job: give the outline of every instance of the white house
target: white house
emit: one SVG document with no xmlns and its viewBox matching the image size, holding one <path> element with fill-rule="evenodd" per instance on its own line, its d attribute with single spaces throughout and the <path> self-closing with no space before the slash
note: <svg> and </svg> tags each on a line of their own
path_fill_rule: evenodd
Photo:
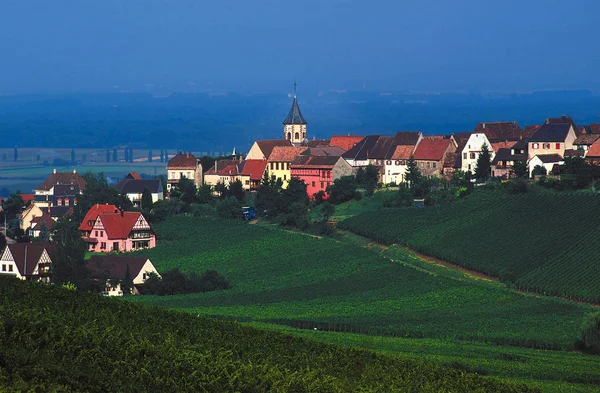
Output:
<svg viewBox="0 0 600 393">
<path fill-rule="evenodd" d="M 544 155 L 536 155 L 529 160 L 528 168 L 530 177 L 532 177 L 532 173 L 534 168 L 539 165 L 545 168 L 548 174 L 551 172 L 555 164 L 561 165 L 564 163 L 563 159 L 560 155 L 556 154 L 548 154 Z"/>
<path fill-rule="evenodd" d="M 138 286 L 142 284 L 149 278 L 151 274 L 160 275 L 152 263 L 149 258 L 141 257 L 120 256 L 112 255 L 93 255 L 90 259 L 87 266 L 91 273 L 91 278 L 107 283 L 103 289 L 103 294 L 107 296 L 123 296 L 123 291 L 120 283 L 127 278 L 127 273 L 129 270 L 129 277 L 133 283 L 133 294 L 140 294 Z"/>
<path fill-rule="evenodd" d="M 490 159 L 493 160 L 494 156 L 494 151 L 492 145 L 487 137 L 484 133 L 473 133 L 469 138 L 466 143 L 464 148 L 461 153 L 462 155 L 462 165 L 461 170 L 474 172 L 477 165 L 477 160 L 481 151 L 483 145 L 486 145 L 490 153 Z"/>
<path fill-rule="evenodd" d="M 17 243 L 8 245 L 7 246 L 0 257 L 0 274 L 13 276 L 23 280 L 50 282 L 50 277 L 52 260 L 49 253 L 49 244 L 45 243 Z"/>
</svg>

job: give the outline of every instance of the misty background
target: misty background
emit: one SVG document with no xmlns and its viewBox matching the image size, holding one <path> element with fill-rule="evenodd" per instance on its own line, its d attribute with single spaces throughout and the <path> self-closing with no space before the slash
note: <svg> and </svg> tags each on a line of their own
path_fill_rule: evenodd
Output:
<svg viewBox="0 0 600 393">
<path fill-rule="evenodd" d="M 294 77 L 298 80 L 299 104 L 308 122 L 309 137 L 325 138 L 335 134 L 389 133 L 402 129 L 421 130 L 425 133 L 446 133 L 472 130 L 478 121 L 517 120 L 521 125 L 541 123 L 547 117 L 569 114 L 581 125 L 600 120 L 600 77 L 600 47 L 596 25 L 600 2 L 589 0 L 543 0 L 487 2 L 473 0 L 441 1 L 258 0 L 254 1 L 138 0 L 3 0 L 0 5 L 0 142 L 1 146 L 61 147 L 134 145 L 139 147 L 214 150 L 245 149 L 257 138 L 281 138 L 281 123 L 289 109 Z"/>
</svg>

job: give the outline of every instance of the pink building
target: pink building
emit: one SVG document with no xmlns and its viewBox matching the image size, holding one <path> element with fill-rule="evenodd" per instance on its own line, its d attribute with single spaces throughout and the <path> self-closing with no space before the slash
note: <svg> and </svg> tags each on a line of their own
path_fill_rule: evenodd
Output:
<svg viewBox="0 0 600 393">
<path fill-rule="evenodd" d="M 118 211 L 105 211 L 98 215 L 87 238 L 85 238 L 89 245 L 89 251 L 94 252 L 125 252 L 145 248 L 152 248 L 156 246 L 156 238 L 148 222 L 140 212 L 127 212 L 116 210 Z"/>
</svg>

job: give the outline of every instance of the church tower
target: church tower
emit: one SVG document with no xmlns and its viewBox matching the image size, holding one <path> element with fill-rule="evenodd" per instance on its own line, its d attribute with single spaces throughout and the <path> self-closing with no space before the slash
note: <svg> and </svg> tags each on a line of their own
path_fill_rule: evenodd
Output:
<svg viewBox="0 0 600 393">
<path fill-rule="evenodd" d="M 290 141 L 294 144 L 300 144 L 303 140 L 307 139 L 306 128 L 307 122 L 303 117 L 300 111 L 297 100 L 296 93 L 296 83 L 294 80 L 294 94 L 292 106 L 289 113 L 283 122 L 284 128 L 284 138 Z"/>
</svg>

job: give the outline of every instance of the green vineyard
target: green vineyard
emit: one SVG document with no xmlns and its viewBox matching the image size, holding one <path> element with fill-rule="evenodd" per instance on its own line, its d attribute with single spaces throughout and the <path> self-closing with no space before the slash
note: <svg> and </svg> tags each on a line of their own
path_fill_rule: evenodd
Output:
<svg viewBox="0 0 600 393">
<path fill-rule="evenodd" d="M 454 203 L 421 209 L 395 209 L 359 214 L 340 223 L 339 227 L 386 244 L 399 243 L 424 254 L 496 277 L 516 288 L 588 302 L 600 303 L 600 255 L 597 251 L 597 241 L 600 231 L 600 195 L 590 194 L 557 194 L 545 192 L 532 192 L 517 196 L 510 196 L 490 191 L 480 191 L 465 199 Z"/>
<path fill-rule="evenodd" d="M 141 253 L 150 258 L 160 271 L 178 267 L 185 271 L 205 271 L 214 268 L 232 284 L 231 290 L 166 297 L 151 296 L 134 297 L 129 300 L 185 310 L 205 315 L 222 317 L 243 321 L 278 323 L 294 327 L 326 329 L 400 337 L 427 337 L 448 338 L 549 349 L 571 349 L 579 337 L 581 324 L 592 311 L 591 307 L 575 305 L 565 301 L 520 295 L 497 284 L 448 275 L 436 270 L 425 270 L 413 256 L 401 250 L 390 260 L 374 250 L 343 242 L 233 221 L 179 216 L 154 226 L 161 245 Z"/>
<path fill-rule="evenodd" d="M 48 285 L 23 282 L 13 278 L 0 277 L 0 391 L 7 392 L 313 392 L 521 392 L 535 391 L 522 384 L 508 383 L 453 368 L 383 356 L 370 351 L 350 349 L 242 326 L 236 323 L 206 319 L 192 315 L 138 305 Z"/>
</svg>

